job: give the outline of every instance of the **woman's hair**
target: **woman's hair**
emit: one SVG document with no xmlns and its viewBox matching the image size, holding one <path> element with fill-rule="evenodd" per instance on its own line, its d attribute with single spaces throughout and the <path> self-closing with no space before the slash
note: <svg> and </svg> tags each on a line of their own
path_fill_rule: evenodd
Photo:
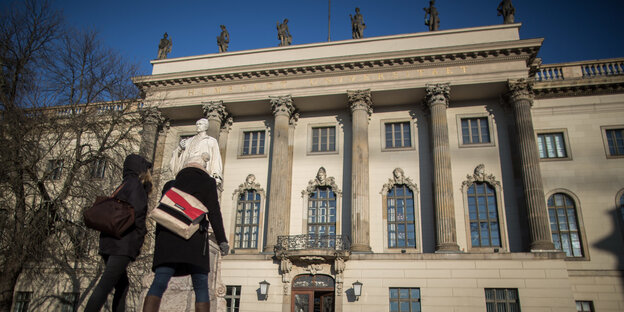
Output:
<svg viewBox="0 0 624 312">
<path fill-rule="evenodd" d="M 148 195 L 151 193 L 153 186 L 152 181 L 152 177 L 149 169 L 139 175 L 139 180 L 142 184 L 145 190 Z"/>
</svg>

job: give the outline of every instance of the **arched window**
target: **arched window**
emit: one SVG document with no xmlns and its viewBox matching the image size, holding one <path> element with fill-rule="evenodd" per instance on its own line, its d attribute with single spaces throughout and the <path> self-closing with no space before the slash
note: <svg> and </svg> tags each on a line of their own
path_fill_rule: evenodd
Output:
<svg viewBox="0 0 624 312">
<path fill-rule="evenodd" d="M 260 195 L 254 188 L 240 193 L 237 206 L 234 244 L 234 248 L 246 249 L 257 248 L 258 243 L 259 218 L 261 199 Z"/>
<path fill-rule="evenodd" d="M 255 182 L 256 177 L 250 173 L 243 184 L 240 184 L 233 194 L 233 198 L 235 202 L 236 212 L 234 215 L 233 244 L 233 249 L 238 249 L 244 251 L 253 252 L 258 249 L 261 244 L 262 234 L 260 230 L 260 225 L 264 223 L 262 215 L 264 198 L 264 191 L 259 184 Z"/>
<path fill-rule="evenodd" d="M 413 193 L 407 185 L 402 184 L 400 185 L 394 185 L 389 191 L 387 197 L 387 218 L 388 248 L 416 248 L 415 225 L 415 219 L 414 198 Z"/>
<path fill-rule="evenodd" d="M 470 235 L 471 243 L 472 247 L 501 247 L 501 238 L 499 224 L 499 220 L 495 189 L 486 182 L 474 182 L 467 190 L 468 207 L 469 213 Z"/>
<path fill-rule="evenodd" d="M 316 187 L 315 191 L 309 194 L 308 203 L 308 234 L 327 235 L 336 235 L 336 196 L 331 187 L 325 186 L 320 187 Z"/>
<path fill-rule="evenodd" d="M 555 248 L 564 251 L 568 257 L 583 257 L 581 237 L 575 203 L 571 197 L 563 193 L 555 193 L 548 198 L 548 210 L 550 221 L 553 241 Z"/>
</svg>

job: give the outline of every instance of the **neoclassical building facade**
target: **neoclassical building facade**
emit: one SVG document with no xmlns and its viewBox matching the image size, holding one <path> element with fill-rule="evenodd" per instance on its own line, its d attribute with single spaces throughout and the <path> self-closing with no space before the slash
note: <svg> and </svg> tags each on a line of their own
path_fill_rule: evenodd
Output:
<svg viewBox="0 0 624 312">
<path fill-rule="evenodd" d="M 492 311 L 503 306 L 512 311 L 617 311 L 624 309 L 623 275 L 624 133 L 624 59 L 545 65 L 536 57 L 544 39 L 520 39 L 519 24 L 501 25 L 223 53 L 153 61 L 153 74 L 134 79 L 145 95 L 145 103 L 161 116 L 160 132 L 153 132 L 154 160 L 161 173 L 161 184 L 171 177 L 166 164 L 180 139 L 194 134 L 194 121 L 205 116 L 210 122 L 209 135 L 218 139 L 224 164 L 221 206 L 233 253 L 219 260 L 219 311 L 440 311 Z M 175 290 L 165 298 L 164 309 L 175 310 Z"/>
<path fill-rule="evenodd" d="M 151 115 L 142 132 L 140 152 L 154 161 L 156 183 L 160 187 L 173 176 L 168 167 L 171 154 L 182 139 L 195 134 L 195 123 L 200 117 L 209 119 L 208 134 L 218 140 L 223 163 L 220 204 L 232 252 L 220 258 L 213 248 L 214 266 L 221 268 L 211 278 L 216 311 L 624 311 L 624 59 L 543 65 L 537 56 L 544 39 L 522 39 L 519 35 L 520 24 L 499 25 L 221 53 L 152 61 L 153 74 L 134 78 Z M 189 280 L 175 277 L 163 300 L 162 311 L 191 311 L 193 299 Z M 146 271 L 145 291 L 152 279 Z"/>
</svg>

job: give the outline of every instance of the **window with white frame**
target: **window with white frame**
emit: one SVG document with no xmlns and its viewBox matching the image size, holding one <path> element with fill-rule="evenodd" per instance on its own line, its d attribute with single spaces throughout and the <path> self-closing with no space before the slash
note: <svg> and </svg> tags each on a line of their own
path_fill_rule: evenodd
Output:
<svg viewBox="0 0 624 312">
<path fill-rule="evenodd" d="M 470 227 L 471 247 L 501 247 L 501 237 L 500 232 L 498 211 L 495 188 L 485 182 L 475 182 L 467 188 L 467 193 Z"/>
<path fill-rule="evenodd" d="M 384 123 L 385 147 L 387 149 L 403 148 L 407 148 L 412 147 L 412 141 L 411 130 L 409 121 L 403 121 L 401 122 L 388 122 Z"/>
<path fill-rule="evenodd" d="M 421 295 L 420 288 L 408 288 L 404 287 L 400 288 L 392 288 L 392 286 L 389 290 L 389 306 L 390 304 L 389 312 L 421 312 Z"/>
<path fill-rule="evenodd" d="M 266 131 L 262 130 L 256 130 L 252 131 L 243 131 L 241 154 L 242 156 L 265 155 L 265 139 Z"/>
<path fill-rule="evenodd" d="M 578 301 L 574 302 L 576 303 L 577 312 L 594 312 L 593 302 L 591 301 Z"/>
<path fill-rule="evenodd" d="M 226 294 L 224 298 L 225 298 L 226 302 L 226 311 L 229 312 L 238 312 L 240 308 L 241 292 L 241 286 L 228 286 L 230 285 L 226 286 Z"/>
<path fill-rule="evenodd" d="M 485 288 L 486 308 L 488 312 L 520 312 L 520 305 L 518 293 L 518 289 L 506 288 Z"/>
<path fill-rule="evenodd" d="M 319 152 L 332 152 L 336 151 L 336 126 L 324 126 L 322 127 L 311 127 L 311 142 L 310 151 L 314 153 Z"/>
<path fill-rule="evenodd" d="M 567 257 L 583 257 L 583 251 L 582 247 L 581 236 L 575 204 L 573 199 L 569 196 L 563 193 L 555 193 L 549 197 L 547 202 L 553 242 L 556 249 L 564 251 Z"/>
<path fill-rule="evenodd" d="M 14 312 L 27 312 L 29 307 L 30 302 L 32 297 L 32 292 L 30 292 L 18 291 L 15 296 L 14 307 Z"/>
<path fill-rule="evenodd" d="M 254 189 L 248 189 L 241 193 L 240 194 L 237 207 L 234 243 L 234 248 L 241 249 L 253 249 L 257 248 L 258 244 L 259 218 L 261 199 L 261 195 Z"/>
<path fill-rule="evenodd" d="M 540 159 L 561 159 L 569 157 L 567 151 L 565 137 L 564 132 L 553 132 L 551 133 L 539 133 L 537 136 L 537 140 L 539 155 Z"/>
</svg>

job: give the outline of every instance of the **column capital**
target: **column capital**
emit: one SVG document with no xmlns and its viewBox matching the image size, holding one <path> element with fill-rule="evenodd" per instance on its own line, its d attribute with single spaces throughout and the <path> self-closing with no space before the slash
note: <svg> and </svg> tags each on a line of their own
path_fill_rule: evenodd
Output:
<svg viewBox="0 0 624 312">
<path fill-rule="evenodd" d="M 533 82 L 529 81 L 523 78 L 522 79 L 512 80 L 508 80 L 507 84 L 509 91 L 506 95 L 507 98 L 510 103 L 515 103 L 515 102 L 524 100 L 529 101 L 530 104 L 533 105 L 534 96 L 533 87 Z"/>
<path fill-rule="evenodd" d="M 289 94 L 285 96 L 281 96 L 269 97 L 270 99 L 272 112 L 274 116 L 283 115 L 287 116 L 289 119 L 295 111 L 295 107 L 293 103 L 292 98 Z"/>
<path fill-rule="evenodd" d="M 352 112 L 359 110 L 365 110 L 369 116 L 372 114 L 372 106 L 371 93 L 369 88 L 364 90 L 347 90 L 348 99 L 350 104 L 350 108 Z"/>
<path fill-rule="evenodd" d="M 146 124 L 155 124 L 159 126 L 165 123 L 165 117 L 162 116 L 162 114 L 158 108 L 154 107 L 149 107 L 147 108 L 141 109 L 140 114 Z"/>
<path fill-rule="evenodd" d="M 438 83 L 436 84 L 427 84 L 425 89 L 426 93 L 425 100 L 425 104 L 429 107 L 439 104 L 444 104 L 447 108 L 449 104 L 450 90 L 450 83 Z"/>
<path fill-rule="evenodd" d="M 229 113 L 226 110 L 223 101 L 219 100 L 220 101 L 211 101 L 202 103 L 203 112 L 207 119 L 211 119 L 218 120 L 220 124 L 229 117 Z"/>
<path fill-rule="evenodd" d="M 221 125 L 220 132 L 224 132 L 228 133 L 230 131 L 233 124 L 233 119 L 228 113 L 228 117 L 224 119 Z"/>
</svg>

